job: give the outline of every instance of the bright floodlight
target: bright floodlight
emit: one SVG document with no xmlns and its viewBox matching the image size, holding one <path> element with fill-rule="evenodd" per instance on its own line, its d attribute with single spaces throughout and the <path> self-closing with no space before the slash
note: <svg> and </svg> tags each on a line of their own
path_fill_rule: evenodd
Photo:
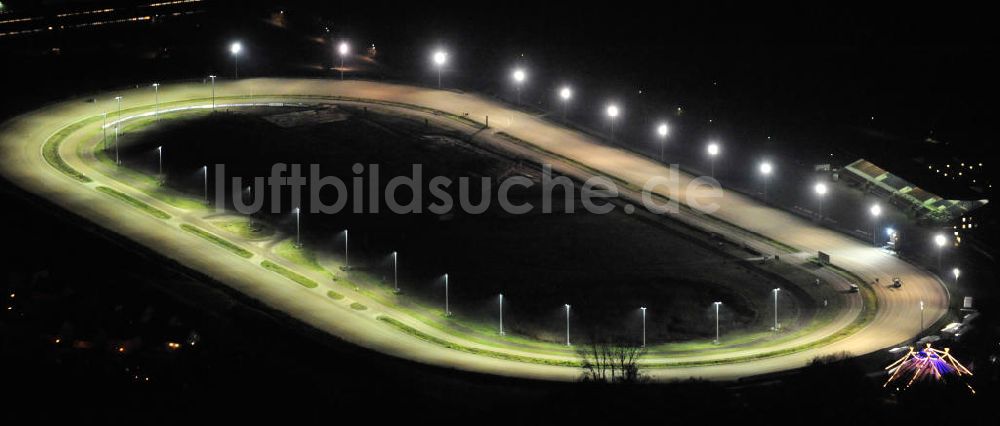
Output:
<svg viewBox="0 0 1000 426">
<path fill-rule="evenodd" d="M 946 237 L 942 234 L 936 234 L 934 238 L 934 243 L 939 247 L 943 247 L 947 242 L 947 241 Z"/>
<path fill-rule="evenodd" d="M 815 192 L 819 195 L 824 195 L 826 194 L 828 190 L 827 186 L 823 183 L 817 183 L 814 188 Z"/>
<path fill-rule="evenodd" d="M 240 42 L 235 42 L 231 44 L 230 48 L 231 54 L 236 55 L 240 53 L 242 49 L 242 46 Z"/>
<path fill-rule="evenodd" d="M 607 114 L 608 116 L 613 118 L 618 116 L 619 112 L 619 108 L 615 105 L 612 104 L 607 107 Z"/>
<path fill-rule="evenodd" d="M 569 100 L 572 96 L 572 90 L 568 87 L 563 87 L 560 89 L 559 96 L 564 100 Z"/>
<path fill-rule="evenodd" d="M 768 162 L 762 162 L 759 167 L 760 172 L 764 175 L 768 175 L 772 173 L 773 169 L 773 166 Z"/>
<path fill-rule="evenodd" d="M 436 65 L 443 65 L 447 60 L 447 53 L 443 51 L 438 51 L 433 54 L 433 60 Z"/>
<path fill-rule="evenodd" d="M 876 217 L 880 216 L 881 212 L 881 207 L 878 205 L 873 205 L 870 209 L 870 211 L 871 215 Z"/>
<path fill-rule="evenodd" d="M 954 268 L 952 272 L 956 279 L 956 281 L 959 277 L 961 272 L 959 268 Z"/>
<path fill-rule="evenodd" d="M 661 137 L 665 137 L 668 133 L 669 129 L 666 123 L 661 123 L 657 128 L 657 132 Z"/>
<path fill-rule="evenodd" d="M 523 80 L 527 77 L 526 76 L 525 72 L 521 69 L 516 69 L 513 73 L 513 77 L 515 81 L 519 83 L 525 81 Z"/>
<path fill-rule="evenodd" d="M 718 155 L 720 151 L 720 148 L 718 144 L 713 142 L 708 145 L 707 150 L 707 151 L 709 155 L 714 156 Z"/>
<path fill-rule="evenodd" d="M 341 55 L 346 55 L 350 52 L 350 47 L 348 43 L 346 42 L 340 42 L 338 46 L 338 53 Z"/>
<path fill-rule="evenodd" d="M 886 231 L 887 235 L 890 236 L 894 235 L 896 231 L 892 228 L 887 228 Z"/>
</svg>

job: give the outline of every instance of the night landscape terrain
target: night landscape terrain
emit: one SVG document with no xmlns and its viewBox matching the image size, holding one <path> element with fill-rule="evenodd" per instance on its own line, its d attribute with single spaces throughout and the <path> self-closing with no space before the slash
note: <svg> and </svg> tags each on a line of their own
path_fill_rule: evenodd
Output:
<svg viewBox="0 0 1000 426">
<path fill-rule="evenodd" d="M 603 7 L 572 4 L 350 3 L 195 0 L 163 2 L 80 0 L 0 3 L 0 49 L 6 69 L 0 113 L 0 195 L 8 234 L 0 322 L 0 376 L 9 391 L 0 409 L 12 423 L 58 420 L 122 423 L 235 421 L 529 421 L 658 420 L 662 422 L 901 422 L 990 423 L 1000 375 L 992 137 L 998 53 L 985 12 L 959 8 L 745 5 L 666 6 L 669 14 L 642 3 Z"/>
</svg>

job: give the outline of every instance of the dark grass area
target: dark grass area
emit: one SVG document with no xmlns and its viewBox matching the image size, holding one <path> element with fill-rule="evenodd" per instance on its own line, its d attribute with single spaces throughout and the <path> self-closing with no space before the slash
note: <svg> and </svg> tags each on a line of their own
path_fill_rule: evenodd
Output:
<svg viewBox="0 0 1000 426">
<path fill-rule="evenodd" d="M 450 274 L 452 311 L 487 322 L 495 315 L 497 294 L 505 294 L 505 320 L 509 331 L 558 342 L 562 337 L 565 303 L 572 305 L 575 326 L 581 335 L 601 326 L 616 332 L 641 329 L 640 305 L 649 307 L 648 336 L 653 341 L 681 340 L 714 336 L 714 301 L 722 300 L 721 321 L 725 330 L 759 330 L 770 325 L 773 303 L 768 291 L 783 285 L 711 246 L 715 242 L 682 236 L 659 221 L 640 220 L 620 212 L 604 215 L 585 213 L 578 199 L 573 201 L 576 213 L 563 212 L 562 196 L 553 201 L 557 214 L 504 214 L 495 201 L 484 214 L 393 214 L 382 202 L 379 214 L 352 214 L 350 201 L 345 213 L 301 215 L 305 241 L 311 249 L 342 253 L 341 229 L 350 228 L 353 267 L 392 285 L 391 250 L 399 251 L 400 286 L 407 296 L 415 296 L 435 306 L 443 303 L 443 272 Z M 364 178 L 370 179 L 371 164 L 378 164 L 381 187 L 395 175 L 411 176 L 414 163 L 424 167 L 424 184 L 435 175 L 457 179 L 485 177 L 497 178 L 519 175 L 535 180 L 534 188 L 515 192 L 513 201 L 541 206 L 540 169 L 462 141 L 463 135 L 426 127 L 418 121 L 342 107 L 349 120 L 282 129 L 261 117 L 295 112 L 262 108 L 254 114 L 221 113 L 212 117 L 162 122 L 141 132 L 128 132 L 121 141 L 126 165 L 156 174 L 156 146 L 163 146 L 167 183 L 195 196 L 204 189 L 200 164 L 210 164 L 209 189 L 216 198 L 214 164 L 225 164 L 227 177 L 268 176 L 273 163 L 318 164 L 323 175 L 335 175 L 350 184 L 354 163 L 365 164 Z M 284 191 L 274 212 L 261 215 L 294 236 L 295 226 L 289 191 Z M 797 318 L 805 306 L 795 297 L 781 297 L 785 318 Z M 407 189 L 399 191 L 401 204 L 413 197 Z M 325 204 L 333 202 L 337 193 L 323 192 Z M 425 189 L 422 204 L 436 202 Z M 270 211 L 273 199 L 268 193 L 263 206 Z M 477 203 L 481 194 L 469 197 Z"/>
</svg>

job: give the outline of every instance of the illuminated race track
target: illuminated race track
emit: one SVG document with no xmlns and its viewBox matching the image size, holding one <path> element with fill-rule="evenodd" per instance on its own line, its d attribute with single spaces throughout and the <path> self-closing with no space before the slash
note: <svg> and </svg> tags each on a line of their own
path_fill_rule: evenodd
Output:
<svg viewBox="0 0 1000 426">
<path fill-rule="evenodd" d="M 292 264 L 261 247 L 242 244 L 246 256 L 238 256 L 196 234 L 182 230 L 181 225 L 213 229 L 201 215 L 167 203 L 100 173 L 86 147 L 101 129 L 103 112 L 113 119 L 117 107 L 114 96 L 122 96 L 123 117 L 152 113 L 154 100 L 153 91 L 143 88 L 100 94 L 94 102 L 76 98 L 15 117 L 0 126 L 0 173 L 14 184 L 96 224 L 215 279 L 241 293 L 319 329 L 363 347 L 427 364 L 493 374 L 554 380 L 575 380 L 581 375 L 574 352 L 554 353 L 473 338 L 425 324 L 397 307 L 338 287 L 329 278 Z M 721 208 L 710 216 L 684 209 L 674 218 L 749 245 L 765 253 L 781 253 L 783 258 L 804 259 L 820 250 L 830 254 L 834 264 L 868 282 L 898 276 L 907 284 L 901 289 L 870 286 L 878 306 L 873 316 L 858 294 L 849 295 L 846 309 L 830 322 L 804 335 L 765 346 L 722 351 L 709 350 L 670 357 L 649 355 L 644 361 L 646 374 L 658 379 L 698 377 L 725 380 L 801 367 L 818 356 L 847 352 L 858 356 L 907 341 L 920 332 L 921 314 L 929 326 L 944 314 L 948 304 L 947 291 L 934 275 L 855 239 L 818 226 L 802 218 L 763 205 L 741 194 L 728 191 L 716 201 Z M 425 118 L 436 125 L 462 129 L 482 142 L 490 143 L 539 163 L 552 164 L 554 171 L 583 179 L 598 174 L 611 176 L 623 186 L 622 198 L 635 201 L 639 195 L 631 188 L 641 188 L 650 178 L 668 173 L 664 165 L 620 149 L 601 144 L 592 137 L 476 95 L 376 82 L 288 79 L 253 79 L 215 84 L 219 108 L 235 108 L 250 103 L 249 93 L 256 93 L 252 102 L 256 105 L 354 103 Z M 211 107 L 210 88 L 203 83 L 166 84 L 158 90 L 162 110 Z M 267 272 L 260 264 L 267 261 L 320 283 L 318 289 L 299 285 L 280 274 Z M 657 186 L 655 192 L 674 200 L 685 200 L 691 176 L 681 173 L 677 187 Z M 846 290 L 847 281 L 828 272 L 838 289 Z M 337 301 L 326 296 L 329 289 L 347 296 Z M 488 117 L 490 128 L 482 129 L 475 125 Z M 350 308 L 355 301 L 368 307 L 365 311 Z M 777 249 L 781 246 L 794 248 L 794 253 Z M 855 322 L 867 314 L 864 325 Z M 851 333 L 839 333 L 856 324 Z"/>
</svg>

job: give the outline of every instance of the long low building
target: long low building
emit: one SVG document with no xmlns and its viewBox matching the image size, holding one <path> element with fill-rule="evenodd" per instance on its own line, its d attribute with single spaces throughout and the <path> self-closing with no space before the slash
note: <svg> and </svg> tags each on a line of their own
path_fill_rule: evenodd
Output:
<svg viewBox="0 0 1000 426">
<path fill-rule="evenodd" d="M 864 159 L 859 159 L 844 167 L 840 176 L 864 185 L 867 191 L 886 199 L 891 203 L 914 214 L 917 219 L 929 220 L 940 223 L 950 222 L 964 215 L 970 211 L 986 204 L 989 200 L 949 200 L 920 188 L 904 179 L 889 172 L 869 161 Z"/>
</svg>

